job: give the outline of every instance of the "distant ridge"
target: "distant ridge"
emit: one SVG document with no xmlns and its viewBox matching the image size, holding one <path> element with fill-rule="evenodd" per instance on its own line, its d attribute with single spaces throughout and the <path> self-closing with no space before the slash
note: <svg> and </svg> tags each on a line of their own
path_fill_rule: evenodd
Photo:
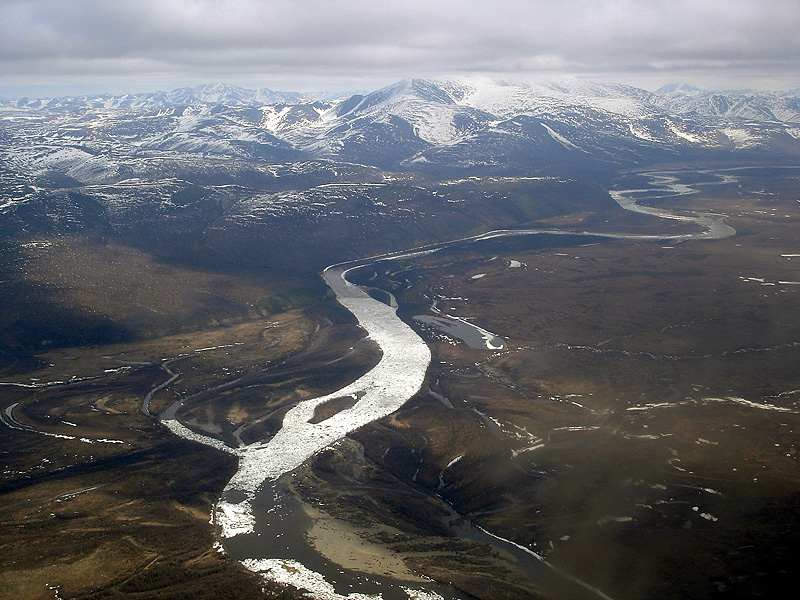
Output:
<svg viewBox="0 0 800 600">
<path fill-rule="evenodd" d="M 169 92 L 163 91 L 116 94 L 93 94 L 30 98 L 24 97 L 2 101 L 2 103 L 20 107 L 39 108 L 58 106 L 75 106 L 82 104 L 112 108 L 134 108 L 147 105 L 172 106 L 206 104 L 210 105 L 221 104 L 232 106 L 253 106 L 273 104 L 309 102 L 316 100 L 330 100 L 348 96 L 351 93 L 281 91 L 268 88 L 250 89 L 219 82 L 177 88 Z"/>
<path fill-rule="evenodd" d="M 368 93 L 326 99 L 314 94 L 248 89 L 222 83 L 180 88 L 169 92 L 0 102 L 3 112 L 38 111 L 54 121 L 42 135 L 51 139 L 46 147 L 28 149 L 28 143 L 11 137 L 9 156 L 21 169 L 65 174 L 82 183 L 104 181 L 126 170 L 112 157 L 127 152 L 137 155 L 169 152 L 202 157 L 210 155 L 273 161 L 312 159 L 336 160 L 381 168 L 430 172 L 531 173 L 610 173 L 617 169 L 700 157 L 731 158 L 744 152 L 795 161 L 800 157 L 800 95 L 789 92 L 710 92 L 685 83 L 668 84 L 655 93 L 626 85 L 598 83 L 575 77 L 559 77 L 517 83 L 480 76 L 463 76 L 444 78 L 408 78 Z M 86 128 L 92 118 L 99 126 Z"/>
<path fill-rule="evenodd" d="M 686 83 L 669 83 L 657 89 L 654 93 L 659 95 L 670 94 L 678 92 L 685 93 L 696 92 L 700 92 L 701 89 L 693 85 Z"/>
</svg>

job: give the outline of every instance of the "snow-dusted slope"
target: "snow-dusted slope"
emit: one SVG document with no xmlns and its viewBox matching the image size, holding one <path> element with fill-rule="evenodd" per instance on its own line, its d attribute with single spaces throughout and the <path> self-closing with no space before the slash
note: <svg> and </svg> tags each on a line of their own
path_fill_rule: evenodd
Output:
<svg viewBox="0 0 800 600">
<path fill-rule="evenodd" d="M 435 79 L 406 79 L 376 91 L 333 100 L 312 98 L 297 93 L 250 90 L 220 83 L 159 93 L 0 102 L 0 157 L 20 177 L 87 183 L 109 182 L 129 175 L 131 160 L 167 153 L 172 156 L 226 157 L 275 163 L 306 158 L 330 159 L 394 169 L 479 169 L 486 171 L 525 172 L 603 170 L 697 157 L 697 152 L 742 152 L 769 151 L 772 156 L 800 156 L 800 97 L 799 93 L 707 92 L 682 83 L 663 87 L 655 94 L 629 86 L 600 84 L 568 76 L 524 84 L 473 76 Z"/>
<path fill-rule="evenodd" d="M 524 84 L 479 77 L 404 80 L 371 93 L 335 103 L 287 123 L 285 116 L 293 114 L 288 106 L 281 107 L 281 112 L 265 110 L 264 124 L 274 135 L 311 154 L 381 165 L 402 165 L 413 168 L 496 166 L 503 163 L 522 169 L 539 165 L 568 164 L 589 160 L 629 165 L 664 159 L 699 149 L 743 150 L 788 143 L 797 117 L 797 95 L 764 95 L 745 100 L 698 97 L 698 102 L 717 102 L 724 110 L 702 112 L 683 104 L 672 110 L 667 97 L 628 86 L 599 84 L 566 77 Z M 688 86 L 676 86 L 670 97 L 693 97 L 702 93 Z"/>
<path fill-rule="evenodd" d="M 679 85 L 662 87 L 653 98 L 653 103 L 664 111 L 698 119 L 711 123 L 721 120 L 778 123 L 800 123 L 800 95 L 796 92 L 761 92 L 743 91 L 725 92 L 705 91 L 691 86 Z"/>
</svg>

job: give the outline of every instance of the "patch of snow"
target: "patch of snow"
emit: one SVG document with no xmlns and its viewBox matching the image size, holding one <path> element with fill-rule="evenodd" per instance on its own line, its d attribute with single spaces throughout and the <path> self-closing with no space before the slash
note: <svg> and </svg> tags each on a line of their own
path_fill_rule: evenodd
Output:
<svg viewBox="0 0 800 600">
<path fill-rule="evenodd" d="M 410 600 L 445 600 L 442 596 L 434 592 L 427 591 L 415 589 L 403 586 L 402 588 L 406 593 L 409 599 Z"/>
<path fill-rule="evenodd" d="M 549 134 L 554 140 L 558 142 L 565 148 L 569 150 L 578 150 L 583 151 L 583 150 L 560 134 L 556 132 L 550 127 L 543 123 L 540 124 L 546 129 Z"/>
<path fill-rule="evenodd" d="M 693 135 L 679 129 L 672 120 L 666 119 L 665 121 L 670 129 L 676 136 L 692 143 L 700 144 L 703 141 L 701 139 Z"/>
<path fill-rule="evenodd" d="M 462 459 L 464 455 L 463 454 L 456 457 L 449 462 L 445 467 L 446 470 L 455 464 L 460 460 Z"/>
<path fill-rule="evenodd" d="M 762 404 L 737 397 L 729 397 L 719 398 L 709 397 L 702 400 L 707 403 L 716 402 L 720 402 L 725 403 L 725 402 L 738 404 L 752 408 L 769 411 L 793 413 L 799 412 L 790 408 L 777 406 L 765 403 Z"/>
<path fill-rule="evenodd" d="M 639 127 L 634 126 L 634 124 L 629 122 L 628 127 L 631 134 L 640 139 L 653 142 L 657 141 L 648 131 Z"/>
<path fill-rule="evenodd" d="M 749 130 L 738 128 L 723 128 L 721 131 L 728 137 L 737 149 L 752 147 L 758 145 L 759 137 L 752 134 Z"/>
<path fill-rule="evenodd" d="M 258 573 L 267 580 L 310 592 L 314 600 L 379 600 L 382 596 L 352 593 L 345 596 L 337 593 L 333 585 L 326 581 L 323 575 L 309 569 L 298 561 L 287 559 L 258 559 L 250 558 L 242 561 L 243 565 L 251 571 Z"/>
</svg>

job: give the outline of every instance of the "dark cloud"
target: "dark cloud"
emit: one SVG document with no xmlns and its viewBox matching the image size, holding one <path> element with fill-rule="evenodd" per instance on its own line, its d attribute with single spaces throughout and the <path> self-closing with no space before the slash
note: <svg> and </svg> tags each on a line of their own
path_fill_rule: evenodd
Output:
<svg viewBox="0 0 800 600">
<path fill-rule="evenodd" d="M 0 4 L 0 90 L 31 88 L 150 88 L 221 79 L 245 85 L 315 89 L 334 86 L 367 88 L 409 75 L 441 75 L 469 71 L 522 77 L 542 72 L 579 74 L 643 85 L 693 77 L 700 85 L 770 87 L 800 86 L 800 3 L 795 0 L 689 0 L 562 0 L 558 2 L 529 0 L 439 0 L 392 2 L 353 0 L 326 1 L 280 0 L 8 0 Z"/>
</svg>

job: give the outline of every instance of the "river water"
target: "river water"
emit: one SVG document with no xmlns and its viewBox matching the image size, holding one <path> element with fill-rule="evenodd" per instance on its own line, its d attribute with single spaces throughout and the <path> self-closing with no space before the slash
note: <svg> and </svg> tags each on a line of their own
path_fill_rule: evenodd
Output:
<svg viewBox="0 0 800 600">
<path fill-rule="evenodd" d="M 459 593 L 436 584 L 403 583 L 384 578 L 372 577 L 339 568 L 313 550 L 302 533 L 302 516 L 279 480 L 314 455 L 360 427 L 393 413 L 421 389 L 431 358 L 429 347 L 397 314 L 396 302 L 383 303 L 346 279 L 349 271 L 381 261 L 409 259 L 453 246 L 515 236 L 549 235 L 620 239 L 683 241 L 693 239 L 719 239 L 736 234 L 724 221 L 724 215 L 704 213 L 679 214 L 638 204 L 636 199 L 665 197 L 697 193 L 694 187 L 678 183 L 678 178 L 669 172 L 644 173 L 654 185 L 646 189 L 612 190 L 611 195 L 622 208 L 663 218 L 679 220 L 701 225 L 702 233 L 675 235 L 633 235 L 551 230 L 500 230 L 408 251 L 376 256 L 328 267 L 322 275 L 340 303 L 355 316 L 360 325 L 383 352 L 379 363 L 356 381 L 332 393 L 301 402 L 287 412 L 282 427 L 272 439 L 233 449 L 217 439 L 191 431 L 177 420 L 178 402 L 163 414 L 160 421 L 177 435 L 237 455 L 240 464 L 215 508 L 213 517 L 225 549 L 249 568 L 277 581 L 306 589 L 322 600 L 377 598 L 417 598 L 421 600 L 462 597 Z M 490 544 L 510 552 L 535 580 L 552 588 L 560 588 L 569 598 L 601 598 L 609 600 L 607 595 L 569 574 L 559 572 L 534 551 L 459 520 L 459 535 Z M 319 423 L 309 423 L 318 404 L 348 395 L 358 399 L 353 406 Z M 491 350 L 504 346 L 503 340 L 463 320 L 458 323 L 464 336 L 473 336 Z"/>
</svg>

